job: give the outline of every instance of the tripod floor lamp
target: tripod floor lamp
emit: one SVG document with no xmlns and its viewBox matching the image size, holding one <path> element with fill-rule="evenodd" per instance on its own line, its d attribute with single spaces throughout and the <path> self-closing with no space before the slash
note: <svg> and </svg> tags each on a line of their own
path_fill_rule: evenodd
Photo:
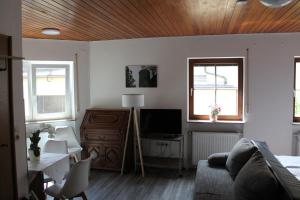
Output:
<svg viewBox="0 0 300 200">
<path fill-rule="evenodd" d="M 144 95 L 142 94 L 123 94 L 122 97 L 122 107 L 125 107 L 130 108 L 130 111 L 128 123 L 126 135 L 125 142 L 123 157 L 122 163 L 121 174 L 123 174 L 125 162 L 126 154 L 128 143 L 128 138 L 131 122 L 131 120 L 133 120 L 135 133 L 134 146 L 134 151 L 135 165 L 136 163 L 136 142 L 137 140 L 138 150 L 138 155 L 139 155 L 142 177 L 144 177 L 144 169 L 142 152 L 140 135 L 139 126 L 137 118 L 137 113 L 136 108 L 145 106 L 144 105 Z"/>
</svg>

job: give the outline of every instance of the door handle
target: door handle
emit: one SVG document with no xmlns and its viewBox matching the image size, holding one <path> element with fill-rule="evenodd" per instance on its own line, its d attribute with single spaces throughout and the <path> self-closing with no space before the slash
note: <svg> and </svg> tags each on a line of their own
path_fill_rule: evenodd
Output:
<svg viewBox="0 0 300 200">
<path fill-rule="evenodd" d="M 8 147 L 8 144 L 0 144 L 1 149 L 3 147 Z"/>
</svg>

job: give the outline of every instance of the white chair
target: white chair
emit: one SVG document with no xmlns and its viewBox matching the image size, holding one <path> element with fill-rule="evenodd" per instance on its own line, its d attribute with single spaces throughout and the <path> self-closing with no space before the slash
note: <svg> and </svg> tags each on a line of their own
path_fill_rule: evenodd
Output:
<svg viewBox="0 0 300 200">
<path fill-rule="evenodd" d="M 63 140 L 62 141 L 52 140 L 48 140 L 45 144 L 43 148 L 43 152 L 48 153 L 66 154 L 68 154 L 67 141 Z M 45 174 L 44 175 L 44 184 L 46 184 L 46 188 L 48 187 L 48 183 L 50 182 L 54 182 L 54 180 L 50 177 Z"/>
<path fill-rule="evenodd" d="M 67 141 L 65 140 L 57 141 L 59 140 L 48 140 L 44 146 L 44 152 L 47 153 L 51 153 L 64 154 L 68 154 L 68 152 Z"/>
<path fill-rule="evenodd" d="M 66 178 L 65 182 L 63 185 L 55 184 L 46 189 L 45 192 L 46 194 L 51 196 L 54 197 L 54 200 L 65 199 L 72 199 L 76 197 L 82 197 L 82 199 L 87 200 L 87 199 L 86 195 L 84 191 L 88 186 L 89 180 L 89 176 L 91 157 L 90 158 L 77 162 L 71 169 L 69 173 Z"/>
<path fill-rule="evenodd" d="M 63 127 L 61 128 L 57 128 L 55 132 L 56 132 L 55 137 L 55 141 L 56 139 L 61 140 L 65 140 L 67 141 L 68 149 L 68 153 L 70 154 L 71 158 L 73 158 L 75 162 L 78 162 L 78 158 L 77 158 L 76 154 L 81 152 L 82 148 L 76 138 L 74 131 L 72 127 Z"/>
</svg>

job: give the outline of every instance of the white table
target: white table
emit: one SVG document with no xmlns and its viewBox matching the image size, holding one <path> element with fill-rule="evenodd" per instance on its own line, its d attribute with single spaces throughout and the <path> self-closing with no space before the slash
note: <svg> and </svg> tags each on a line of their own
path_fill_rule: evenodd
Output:
<svg viewBox="0 0 300 200">
<path fill-rule="evenodd" d="M 61 183 L 65 175 L 69 172 L 70 168 L 69 158 L 69 154 L 65 154 L 47 153 L 42 153 L 40 156 L 40 160 L 38 161 L 28 161 L 28 170 L 31 171 L 42 171 L 58 183 Z"/>
</svg>

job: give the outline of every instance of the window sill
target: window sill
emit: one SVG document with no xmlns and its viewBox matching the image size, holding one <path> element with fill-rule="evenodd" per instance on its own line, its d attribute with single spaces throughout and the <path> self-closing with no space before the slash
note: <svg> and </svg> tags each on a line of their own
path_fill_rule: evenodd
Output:
<svg viewBox="0 0 300 200">
<path fill-rule="evenodd" d="M 209 120 L 189 120 L 186 122 L 191 123 L 203 123 L 218 124 L 243 124 L 247 122 L 243 120 L 244 121 L 238 121 L 222 120 L 213 121 Z M 300 123 L 299 124 L 300 126 Z"/>
<path fill-rule="evenodd" d="M 31 121 L 27 121 L 25 122 L 26 126 L 28 124 L 33 124 L 48 123 L 63 122 L 67 122 L 76 121 L 76 119 L 57 119 L 55 120 L 43 120 Z"/>
</svg>

